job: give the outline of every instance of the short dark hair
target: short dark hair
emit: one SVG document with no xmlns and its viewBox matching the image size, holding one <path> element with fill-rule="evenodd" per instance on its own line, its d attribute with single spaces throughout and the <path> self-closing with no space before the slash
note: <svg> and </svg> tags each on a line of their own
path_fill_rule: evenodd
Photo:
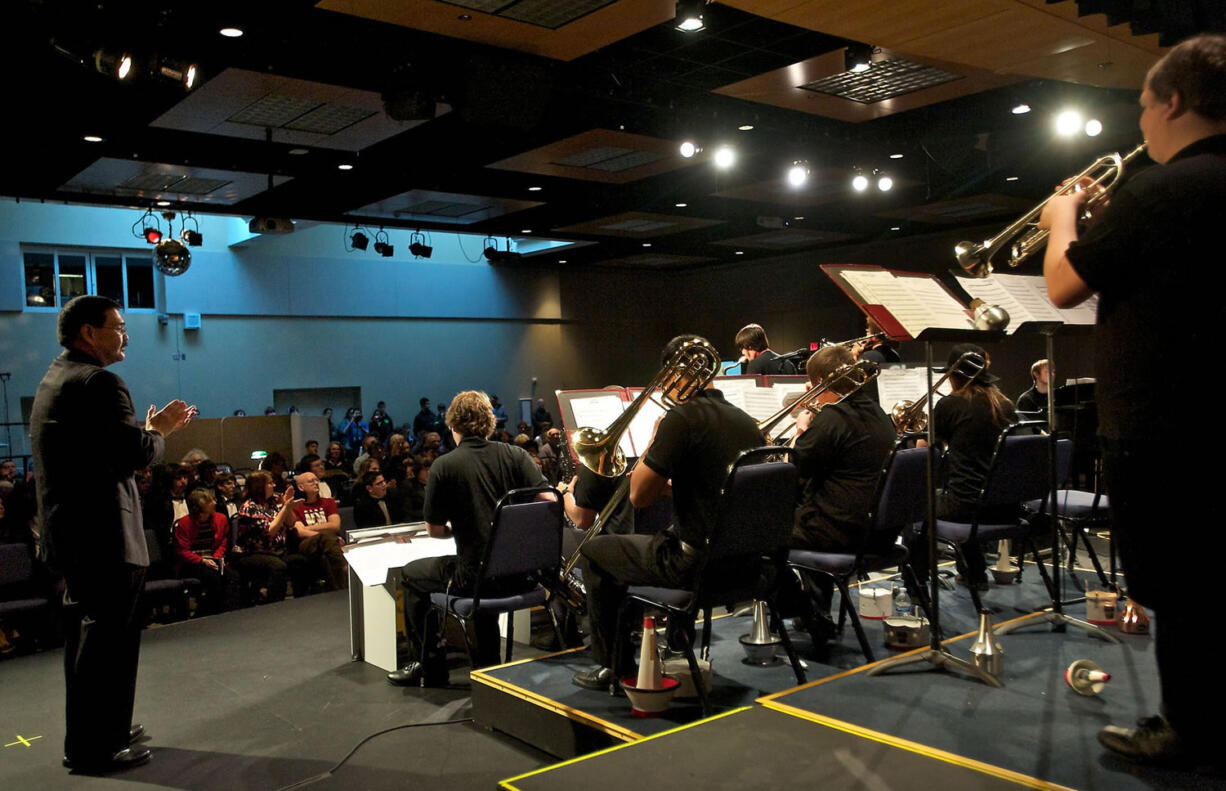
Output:
<svg viewBox="0 0 1226 791">
<path fill-rule="evenodd" d="M 424 407 L 425 405 L 429 403 L 430 399 L 426 397 L 422 397 L 419 401 L 419 405 Z"/>
<path fill-rule="evenodd" d="M 764 351 L 769 348 L 769 341 L 763 327 L 757 324 L 749 324 L 738 331 L 735 340 L 737 350 L 744 349 L 749 349 L 755 351 Z"/>
<path fill-rule="evenodd" d="M 60 311 L 57 323 L 57 337 L 60 345 L 68 348 L 76 341 L 83 326 L 88 325 L 100 328 L 105 325 L 107 312 L 112 309 L 122 310 L 121 304 L 110 298 L 97 295 L 83 295 L 71 299 Z"/>
<path fill-rule="evenodd" d="M 310 468 L 314 461 L 322 459 L 318 454 L 305 454 L 299 461 L 295 469 L 296 473 L 310 472 Z"/>
<path fill-rule="evenodd" d="M 810 381 L 815 384 L 823 382 L 836 370 L 844 365 L 849 365 L 855 362 L 854 356 L 848 347 L 838 345 L 824 347 L 812 355 L 806 363 L 806 373 Z M 834 383 L 830 390 L 844 396 L 852 382 L 849 378 L 840 383 Z"/>
<path fill-rule="evenodd" d="M 1208 120 L 1217 121 L 1226 120 L 1226 36 L 1219 34 L 1203 34 L 1185 40 L 1166 53 L 1150 70 L 1146 78 L 1146 84 L 1155 97 L 1164 101 L 1169 100 L 1174 93 L 1179 93 L 1186 108 Z"/>
<path fill-rule="evenodd" d="M 675 337 L 668 342 L 661 353 L 661 366 L 666 365 L 678 350 L 688 342 L 693 341 L 698 341 L 711 345 L 706 339 L 691 333 L 687 333 Z M 716 354 L 718 358 L 718 352 Z"/>
<path fill-rule="evenodd" d="M 371 471 L 363 474 L 361 481 L 364 488 L 367 487 L 373 486 L 378 477 L 384 477 L 382 471 Z"/>
</svg>

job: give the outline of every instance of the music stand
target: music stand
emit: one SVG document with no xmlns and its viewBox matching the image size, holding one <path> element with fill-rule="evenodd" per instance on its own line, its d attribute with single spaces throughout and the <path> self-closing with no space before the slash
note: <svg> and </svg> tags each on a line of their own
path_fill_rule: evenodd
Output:
<svg viewBox="0 0 1226 791">
<path fill-rule="evenodd" d="M 935 422 L 933 418 L 933 340 L 998 340 L 1004 337 L 1004 331 L 977 331 L 930 329 L 923 331 L 918 339 L 925 343 L 929 395 L 926 403 L 928 452 L 926 456 L 927 496 L 927 537 L 929 556 L 929 594 L 930 644 L 927 650 L 894 657 L 875 664 L 867 671 L 868 675 L 878 675 L 892 668 L 926 661 L 937 668 L 955 670 L 976 678 L 993 687 L 1003 687 L 1003 682 L 971 662 L 955 656 L 943 645 L 939 617 L 939 593 L 936 520 Z"/>
<path fill-rule="evenodd" d="M 993 629 L 995 634 L 1003 635 L 1035 623 L 1050 623 L 1054 632 L 1065 632 L 1067 626 L 1072 626 L 1112 643 L 1120 644 L 1119 638 L 1096 625 L 1064 613 L 1061 592 L 1061 565 L 1059 561 L 1059 548 L 1062 543 L 1058 519 L 1058 489 L 1059 483 L 1056 479 L 1056 446 L 1054 388 L 1049 386 L 1047 394 L 1047 404 L 1049 419 L 1049 443 L 1048 454 L 1049 476 L 1049 516 L 1051 523 L 1051 540 L 1052 586 L 1049 592 L 1051 600 L 1050 607 L 1041 609 L 1041 617 L 1002 624 Z M 1045 336 L 1049 383 L 1055 370 L 1054 355 L 1054 337 L 1057 329 L 1063 325 L 1059 322 L 1029 322 L 1021 326 L 1036 330 Z"/>
</svg>

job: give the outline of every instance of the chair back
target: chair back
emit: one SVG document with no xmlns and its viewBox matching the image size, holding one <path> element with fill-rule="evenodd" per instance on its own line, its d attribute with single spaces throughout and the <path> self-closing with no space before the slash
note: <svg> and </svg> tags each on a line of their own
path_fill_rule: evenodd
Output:
<svg viewBox="0 0 1226 791">
<path fill-rule="evenodd" d="M 33 572 L 33 566 L 29 548 L 26 544 L 17 543 L 0 544 L 0 586 L 26 582 L 32 578 Z"/>
<path fill-rule="evenodd" d="M 486 579 L 529 575 L 540 572 L 553 576 L 561 562 L 562 548 L 562 498 L 555 488 L 546 486 L 516 489 L 506 493 L 496 506 L 490 537 L 482 565 L 481 578 Z M 558 498 L 552 501 L 534 499 L 541 493 L 552 493 Z"/>
<path fill-rule="evenodd" d="M 989 471 L 980 495 L 979 507 L 1013 504 L 1043 498 L 1049 489 L 1048 464 L 1049 436 L 1037 435 L 1018 435 L 1019 431 L 1030 430 L 1031 424 L 1019 423 L 1006 428 L 998 439 Z"/>
<path fill-rule="evenodd" d="M 774 446 L 766 446 L 742 452 L 732 464 L 722 491 L 718 518 L 706 550 L 706 563 L 740 557 L 767 555 L 785 548 L 792 529 L 798 476 L 793 449 Z"/>
<path fill-rule="evenodd" d="M 160 542 L 157 539 L 155 531 L 148 529 L 144 529 L 144 534 L 150 566 L 158 565 L 164 560 L 164 556 Z"/>
<path fill-rule="evenodd" d="M 927 448 L 896 448 L 886 459 L 878 488 L 878 495 L 874 509 L 870 516 L 870 534 L 885 533 L 899 534 L 905 526 L 926 520 L 927 494 L 927 483 L 926 466 Z"/>
<path fill-rule="evenodd" d="M 1059 439 L 1056 443 L 1056 480 L 1059 486 L 1063 486 L 1068 480 L 1070 473 L 1072 464 L 1074 449 L 1074 442 L 1070 439 Z"/>
</svg>

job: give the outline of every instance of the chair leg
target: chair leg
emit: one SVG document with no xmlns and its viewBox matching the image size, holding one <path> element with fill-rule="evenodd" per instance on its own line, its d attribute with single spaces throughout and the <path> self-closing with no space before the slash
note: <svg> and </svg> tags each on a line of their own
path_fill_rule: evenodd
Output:
<svg viewBox="0 0 1226 791">
<path fill-rule="evenodd" d="M 698 699 L 702 708 L 704 718 L 712 716 L 712 710 L 705 684 L 693 648 L 692 640 L 685 640 L 685 654 Z"/>
<path fill-rule="evenodd" d="M 1102 585 L 1105 587 L 1109 585 L 1109 581 L 1096 552 L 1090 544 L 1088 534 L 1083 525 L 1077 522 L 1071 522 L 1072 528 L 1080 538 L 1085 547 L 1087 554 L 1096 573 Z"/>
<path fill-rule="evenodd" d="M 981 612 L 984 608 L 983 604 L 973 580 L 967 580 L 968 588 L 971 594 L 974 608 L 976 613 Z M 961 545 L 957 543 L 951 543 L 954 549 L 958 564 L 964 569 L 968 568 L 966 558 Z"/>
<path fill-rule="evenodd" d="M 506 615 L 507 619 L 507 631 L 504 663 L 509 663 L 512 657 L 514 634 L 514 613 L 509 611 Z"/>
<path fill-rule="evenodd" d="M 712 607 L 707 607 L 703 610 L 704 624 L 701 654 L 702 658 L 709 661 L 710 657 L 710 649 L 712 618 Z M 693 624 L 693 631 L 689 633 L 696 635 L 697 631 L 696 624 Z"/>
<path fill-rule="evenodd" d="M 865 658 L 870 663 L 874 662 L 875 658 L 859 617 L 852 607 L 846 580 L 842 577 L 836 577 L 835 581 L 841 596 L 840 620 L 846 613 L 850 619 Z"/>
<path fill-rule="evenodd" d="M 1038 550 L 1034 540 L 1026 536 L 1025 541 L 1033 556 L 1049 597 L 1054 597 L 1054 585 L 1045 565 L 1040 559 Z M 1019 568 L 1024 564 L 1019 563 Z M 1057 562 L 1057 574 L 1059 564 Z"/>
<path fill-rule="evenodd" d="M 546 610 L 550 618 L 551 625 L 558 643 L 559 650 L 565 650 L 566 644 L 561 626 L 554 607 L 547 603 Z"/>
<path fill-rule="evenodd" d="M 795 650 L 785 625 L 779 615 L 773 600 L 767 600 L 767 607 L 773 627 L 782 640 L 786 654 L 792 666 L 798 684 L 806 683 L 806 675 L 800 659 Z"/>
</svg>

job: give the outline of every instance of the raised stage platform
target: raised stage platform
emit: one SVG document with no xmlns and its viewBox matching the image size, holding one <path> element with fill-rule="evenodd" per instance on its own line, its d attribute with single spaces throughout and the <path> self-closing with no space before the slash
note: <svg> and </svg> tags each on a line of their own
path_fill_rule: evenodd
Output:
<svg viewBox="0 0 1226 791">
<path fill-rule="evenodd" d="M 1028 566 L 1023 584 L 992 587 L 983 600 L 997 613 L 996 622 L 1023 618 L 1029 625 L 999 639 L 1006 652 L 1002 689 L 922 663 L 870 677 L 850 625 L 822 662 L 813 657 L 807 635 L 791 632 L 807 668 L 808 683 L 799 687 L 785 661 L 766 668 L 745 665 L 738 637 L 749 630 L 750 617 L 725 616 L 713 620 L 712 652 L 714 717 L 704 721 L 696 701 L 677 701 L 661 719 L 632 718 L 627 700 L 572 686 L 570 674 L 591 664 L 586 649 L 562 652 L 472 673 L 474 714 L 479 723 L 504 731 L 566 761 L 503 781 L 506 789 L 625 788 L 640 778 L 669 787 L 739 788 L 761 786 L 810 787 L 827 780 L 852 788 L 917 788 L 945 782 L 950 789 L 1016 787 L 1093 789 L 1226 788 L 1226 776 L 1138 767 L 1103 753 L 1095 733 L 1107 723 L 1124 724 L 1158 709 L 1152 638 L 1111 632 L 1123 640 L 1119 646 L 1074 629 L 1058 633 L 1033 610 L 1047 601 L 1037 570 Z M 951 652 L 966 658 L 977 622 L 967 590 L 942 591 L 942 622 Z M 1063 672 L 1073 660 L 1091 658 L 1114 677 L 1099 697 L 1082 697 L 1064 685 Z M 884 647 L 880 621 L 863 622 L 878 660 L 898 654 Z M 1084 603 L 1067 607 L 1068 615 L 1085 617 Z M 1077 572 L 1078 581 L 1091 579 L 1091 572 Z"/>
</svg>

